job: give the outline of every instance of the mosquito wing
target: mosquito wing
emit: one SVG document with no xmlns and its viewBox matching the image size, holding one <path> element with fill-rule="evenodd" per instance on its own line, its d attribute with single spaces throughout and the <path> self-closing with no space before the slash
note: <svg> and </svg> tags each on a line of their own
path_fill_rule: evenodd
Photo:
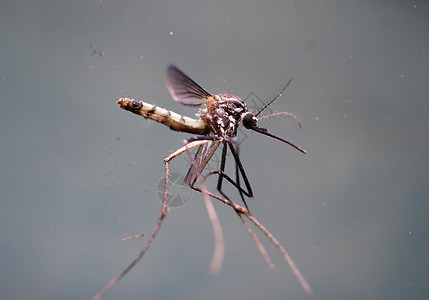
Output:
<svg viewBox="0 0 429 300">
<path fill-rule="evenodd" d="M 216 151 L 221 142 L 222 141 L 212 141 L 214 142 L 204 144 L 199 147 L 195 155 L 195 157 L 187 174 L 183 183 L 193 186 L 195 183 L 198 177 L 204 169 L 209 161 Z"/>
<path fill-rule="evenodd" d="M 200 105 L 206 101 L 211 95 L 185 74 L 175 66 L 171 65 L 167 69 L 167 87 L 171 95 L 174 100 L 181 103 L 185 105 L 194 106 Z"/>
</svg>

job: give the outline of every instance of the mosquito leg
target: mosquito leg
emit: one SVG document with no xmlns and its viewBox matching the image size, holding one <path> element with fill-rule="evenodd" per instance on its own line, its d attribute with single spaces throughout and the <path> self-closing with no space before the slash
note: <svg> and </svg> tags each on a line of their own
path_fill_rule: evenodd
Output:
<svg viewBox="0 0 429 300">
<path fill-rule="evenodd" d="M 220 270 L 222 264 L 224 253 L 224 242 L 223 235 L 221 227 L 219 220 L 215 211 L 204 183 L 207 178 L 214 173 L 210 173 L 204 176 L 200 176 L 199 185 L 202 187 L 201 190 L 213 228 L 215 237 L 215 247 L 212 261 L 210 265 L 210 269 L 213 273 L 217 274 Z M 236 210 L 236 212 L 254 241 L 266 262 L 270 268 L 274 271 L 276 271 L 276 268 L 272 260 L 264 247 L 254 232 L 250 227 L 244 218 L 242 213 Z"/>
<path fill-rule="evenodd" d="M 167 214 L 168 192 L 169 169 L 168 166 L 169 160 L 165 159 L 165 177 L 164 194 L 161 211 L 161 214 L 151 235 L 146 243 L 144 247 L 134 260 L 120 273 L 113 278 L 100 292 L 93 297 L 93 300 L 98 300 L 102 298 L 106 294 L 129 272 L 141 259 L 150 247 L 158 232 L 161 226 L 163 221 Z"/>
<path fill-rule="evenodd" d="M 226 162 L 227 147 L 226 142 L 223 142 L 223 146 L 222 150 L 221 159 L 220 172 L 224 173 L 224 170 Z M 223 177 L 219 174 L 218 182 L 217 186 L 217 190 L 225 197 L 224 193 L 221 191 L 222 185 L 222 181 Z"/>
<path fill-rule="evenodd" d="M 281 253 L 305 292 L 310 295 L 313 293 L 312 289 L 286 250 L 274 236 L 246 209 L 239 205 L 224 197 L 219 196 L 208 191 L 204 188 L 202 189 L 193 185 L 190 185 L 191 188 L 202 193 L 203 195 L 207 195 L 220 201 L 232 207 L 242 220 L 244 225 L 254 240 L 258 248 L 270 267 L 272 267 L 271 260 L 267 257 L 265 249 L 256 237 L 256 236 L 241 216 L 244 215 L 258 228 L 264 233 L 267 237 Z M 239 158 L 237 150 L 230 143 L 229 145 L 237 165 L 236 168 L 238 168 L 245 182 L 246 187 L 251 195 L 253 195 L 250 185 L 243 167 Z M 233 184 L 233 180 L 229 178 L 226 174 L 222 172 L 223 176 Z M 215 172 L 211 172 L 206 175 L 204 179 L 213 174 L 217 174 Z M 193 159 L 190 153 L 187 154 Z M 238 188 L 241 188 L 237 185 L 234 185 Z"/>
<path fill-rule="evenodd" d="M 202 188 L 201 190 L 203 195 L 203 198 L 205 202 L 210 221 L 211 221 L 214 234 L 215 244 L 213 255 L 209 270 L 214 274 L 219 274 L 223 262 L 224 256 L 224 239 L 221 225 L 217 215 L 210 197 L 207 192 L 205 185 L 205 181 L 208 176 L 199 176 L 198 180 L 199 184 Z"/>
<path fill-rule="evenodd" d="M 216 170 L 218 171 L 213 171 L 207 174 L 207 177 L 211 175 L 219 175 L 219 178 L 222 179 L 224 178 L 229 182 L 235 187 L 237 188 L 246 207 L 246 210 L 250 212 L 250 211 L 245 200 L 244 199 L 243 194 L 249 197 L 250 197 L 247 191 L 246 191 L 238 184 L 225 173 L 221 170 Z M 229 198 L 222 190 L 218 188 L 218 190 L 222 195 L 227 200 L 232 202 Z M 193 188 L 193 186 L 190 187 Z"/>
<path fill-rule="evenodd" d="M 210 192 L 204 191 L 207 195 L 216 199 L 232 207 L 236 212 L 239 216 L 244 215 L 258 228 L 259 228 L 282 254 L 284 258 L 302 287 L 305 292 L 310 295 L 314 293 L 313 292 L 310 286 L 288 253 L 285 249 L 270 231 L 265 227 L 249 212 L 243 207 L 231 201 Z M 197 187 L 192 187 L 193 189 L 203 193 L 201 189 Z M 267 260 L 263 252 L 261 252 L 265 259 Z M 248 230 L 252 237 L 253 239 L 253 234 Z M 259 245 L 257 244 L 258 248 L 261 249 Z"/>
<path fill-rule="evenodd" d="M 188 144 L 195 141 L 200 141 L 204 140 L 211 141 L 222 140 L 222 138 L 218 136 L 194 136 L 196 137 L 192 137 L 185 140 L 187 144 Z"/>
<path fill-rule="evenodd" d="M 218 182 L 217 189 L 221 195 L 225 198 L 229 199 L 227 195 L 222 191 L 222 183 L 224 177 L 236 187 L 240 190 L 240 195 L 244 202 L 245 202 L 244 198 L 242 194 L 243 189 L 228 177 L 224 172 L 226 161 L 227 146 L 226 143 L 236 145 L 238 148 L 239 144 L 234 138 L 229 137 L 209 136 L 197 136 L 185 140 L 185 143 L 194 142 L 199 140 L 204 141 L 211 140 L 215 143 L 209 146 L 205 145 L 204 146 L 200 146 L 194 157 L 192 164 L 185 178 L 184 182 L 190 186 L 194 186 L 196 182 L 198 177 L 201 173 L 215 152 L 218 147 L 221 141 L 223 145 L 220 170 L 218 172 Z M 248 196 L 249 196 L 249 192 L 243 192 Z M 191 160 L 192 162 L 192 156 L 189 156 Z"/>
<path fill-rule="evenodd" d="M 269 239 L 283 255 L 285 259 L 295 276 L 298 280 L 302 287 L 305 292 L 310 295 L 314 293 L 313 292 L 309 284 L 303 276 L 302 274 L 288 253 L 285 249 L 275 237 L 275 236 L 270 233 L 257 219 L 252 216 L 254 215 L 246 214 L 245 214 L 247 218 L 255 224 Z"/>
<path fill-rule="evenodd" d="M 197 180 L 200 187 L 201 187 L 200 191 L 203 195 L 203 197 L 209 217 L 210 221 L 211 221 L 214 234 L 215 244 L 212 260 L 210 266 L 210 270 L 213 274 L 217 274 L 220 270 L 223 262 L 224 254 L 224 241 L 222 229 L 220 222 L 218 218 L 209 194 L 205 186 L 205 180 L 210 175 L 202 176 L 199 171 L 196 175 L 195 179 L 188 184 L 192 187 Z M 190 152 L 187 144 L 185 147 L 188 155 L 191 161 L 191 166 L 190 170 L 194 168 L 197 170 L 199 169 L 198 162 L 196 161 L 197 157 L 193 158 Z M 210 140 L 204 139 L 202 141 L 210 142 Z M 197 153 L 199 152 L 202 146 L 200 146 Z M 194 139 L 194 143 L 198 140 Z M 215 149 L 217 149 L 217 145 Z"/>
<path fill-rule="evenodd" d="M 215 170 L 217 171 L 212 171 L 207 174 L 210 175 L 219 175 L 226 179 L 229 182 L 235 187 L 242 193 L 248 197 L 251 197 L 249 193 L 240 186 L 224 172 L 223 172 L 220 170 Z"/>
<path fill-rule="evenodd" d="M 250 211 L 246 202 L 243 196 L 244 192 L 248 197 L 249 195 L 247 192 L 242 189 L 239 182 L 238 173 L 237 174 L 237 178 L 235 183 L 224 171 L 226 162 L 227 147 L 227 143 L 230 143 L 228 142 L 223 142 L 223 146 L 221 160 L 220 170 L 216 172 L 212 172 L 209 175 L 217 173 L 218 175 L 218 180 L 217 189 L 222 196 L 227 199 L 230 200 L 228 196 L 222 191 L 222 183 L 224 178 L 228 180 L 231 184 L 235 186 L 238 190 L 242 200 L 245 205 L 247 210 Z"/>
<path fill-rule="evenodd" d="M 248 179 L 244 169 L 242 165 L 237 151 L 233 146 L 232 144 L 229 144 L 230 149 L 232 153 L 238 168 L 240 172 L 245 184 L 248 191 L 249 197 L 253 197 L 253 193 L 251 188 L 250 183 Z"/>
<path fill-rule="evenodd" d="M 239 191 L 240 196 L 248 211 L 250 212 L 250 211 L 246 202 L 243 195 L 243 189 L 241 189 L 240 180 L 239 169 L 238 165 L 236 162 L 235 164 L 236 182 L 237 184 L 240 188 L 238 189 Z M 239 158 L 239 147 L 237 147 L 237 155 Z M 246 196 L 250 196 L 247 194 L 246 192 Z M 247 227 L 245 223 L 246 229 Z M 241 214 L 240 217 L 242 217 Z M 249 232 L 250 234 L 250 231 Z"/>
<path fill-rule="evenodd" d="M 201 193 L 204 193 L 211 197 L 220 201 L 234 208 L 237 212 L 242 213 L 248 212 L 247 210 L 239 205 L 236 204 L 226 197 L 222 197 L 211 192 L 205 189 L 204 190 L 198 187 L 191 183 L 189 187 Z M 212 140 L 203 139 L 203 137 L 195 137 L 187 140 L 192 141 L 170 155 L 177 153 L 176 157 L 177 156 L 186 151 L 191 161 L 192 166 L 196 165 L 196 162 L 189 150 L 192 148 L 191 143 L 193 147 L 198 146 L 211 141 Z M 203 177 L 203 182 L 211 175 L 220 173 L 223 176 L 235 186 L 238 188 L 233 180 L 227 176 L 224 172 L 217 171 L 213 171 Z M 217 141 L 218 136 L 215 136 Z M 200 143 L 198 144 L 192 144 L 194 143 Z M 198 177 L 202 175 L 198 174 Z"/>
<path fill-rule="evenodd" d="M 221 157 L 221 161 L 220 170 L 216 172 L 219 176 L 218 177 L 217 189 L 222 196 L 227 199 L 230 200 L 228 196 L 222 191 L 222 184 L 224 176 L 227 176 L 224 172 L 226 161 L 227 147 L 226 142 L 224 140 L 223 145 Z M 234 183 L 233 183 L 234 185 L 236 184 Z"/>
<path fill-rule="evenodd" d="M 217 189 L 224 199 L 230 200 L 228 196 L 222 191 L 222 183 L 224 177 L 228 181 L 235 187 L 238 189 L 242 199 L 247 209 L 249 209 L 243 195 L 244 194 L 249 197 L 253 197 L 249 192 L 244 190 L 241 186 L 232 180 L 224 171 L 225 166 L 226 162 L 227 144 L 228 142 L 224 142 L 223 145 L 220 170 L 214 171 L 208 173 L 207 177 L 211 175 L 217 174 L 219 176 L 218 181 Z M 193 158 L 189 153 L 189 157 L 192 165 L 190 169 L 201 170 L 201 167 L 197 165 L 200 161 L 198 161 L 198 154 Z M 191 188 L 194 188 L 195 183 L 197 179 L 200 174 L 198 172 L 193 178 L 193 180 L 186 181 L 186 178 L 184 183 L 188 183 Z M 201 139 L 198 137 L 189 140 L 193 140 L 193 143 Z M 202 138 L 201 141 L 208 141 Z"/>
<path fill-rule="evenodd" d="M 276 269 L 275 264 L 274 264 L 265 248 L 260 241 L 254 232 L 250 227 L 246 221 L 243 217 L 243 214 L 237 212 L 238 217 L 239 216 L 245 227 L 251 236 L 258 248 L 263 257 L 270 268 L 274 271 L 276 271 Z"/>
<path fill-rule="evenodd" d="M 200 182 L 200 186 L 210 175 L 218 174 L 219 176 L 217 190 L 222 194 L 224 198 L 230 200 L 222 191 L 221 188 L 222 184 L 222 180 L 224 177 L 239 190 L 240 195 L 249 213 L 250 213 L 249 209 L 245 200 L 244 199 L 243 194 L 248 195 L 246 191 L 242 189 L 239 183 L 239 173 L 238 164 L 236 164 L 236 182 L 233 181 L 228 175 L 224 173 L 225 162 L 227 146 L 224 142 L 222 153 L 222 158 L 221 163 L 220 170 L 216 172 L 216 171 L 211 172 L 204 176 L 204 181 Z M 261 254 L 270 268 L 275 272 L 276 268 L 273 262 L 267 252 L 265 248 L 260 241 L 254 232 L 247 223 L 243 217 L 242 213 L 236 210 L 237 215 L 238 215 L 257 246 Z M 202 192 L 205 197 L 209 196 L 206 191 L 204 186 L 202 186 Z"/>
<path fill-rule="evenodd" d="M 161 211 L 161 214 L 152 233 L 149 238 L 144 247 L 134 260 L 121 272 L 117 275 L 98 293 L 91 300 L 99 300 L 111 290 L 132 268 L 139 262 L 150 247 L 158 232 L 161 226 L 163 221 L 167 214 L 168 202 L 168 195 L 169 169 L 168 165 L 171 160 L 191 148 L 199 146 L 209 141 L 195 141 L 185 146 L 180 148 L 168 156 L 164 159 L 165 167 L 165 178 L 164 193 Z"/>
<path fill-rule="evenodd" d="M 224 178 L 226 179 L 233 185 L 238 189 L 240 196 L 248 211 L 249 209 L 247 204 L 244 198 L 243 193 L 249 197 L 253 197 L 253 194 L 246 176 L 244 169 L 241 165 L 241 162 L 237 163 L 236 161 L 236 183 L 224 172 L 226 162 L 227 146 L 228 143 L 232 149 L 234 144 L 238 145 L 234 139 L 230 138 L 226 138 L 228 142 L 223 142 L 223 147 L 222 151 L 221 160 L 220 170 L 215 172 L 210 172 L 214 174 L 217 173 L 219 174 L 218 180 L 217 189 L 221 195 L 225 198 L 229 200 L 229 198 L 222 190 L 222 183 Z M 238 172 L 239 168 L 243 175 L 244 173 L 244 178 L 248 192 L 242 189 L 240 185 Z M 237 161 L 238 156 L 239 158 L 238 152 L 237 155 L 234 155 L 234 159 Z M 241 166 L 241 168 L 237 167 Z"/>
<path fill-rule="evenodd" d="M 233 209 L 240 213 L 242 213 L 246 215 L 248 213 L 247 209 L 235 203 L 230 200 L 213 193 L 206 190 L 205 193 L 211 197 L 220 201 L 227 205 L 231 206 Z M 189 186 L 193 189 L 201 193 L 203 193 L 203 191 L 201 188 L 194 186 Z"/>
</svg>

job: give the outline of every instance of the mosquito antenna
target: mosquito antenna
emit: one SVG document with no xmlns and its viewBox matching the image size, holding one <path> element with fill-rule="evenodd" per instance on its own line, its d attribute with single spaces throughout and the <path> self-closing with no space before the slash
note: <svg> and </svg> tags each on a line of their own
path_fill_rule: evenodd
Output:
<svg viewBox="0 0 429 300">
<path fill-rule="evenodd" d="M 273 117 L 280 115 L 283 115 L 294 118 L 294 119 L 298 124 L 300 128 L 302 128 L 301 123 L 299 119 L 295 114 L 287 112 L 276 112 L 278 113 L 274 113 L 258 118 L 258 121 L 261 120 Z"/>
<path fill-rule="evenodd" d="M 277 96 L 262 108 L 255 116 L 256 117 L 268 107 L 275 101 L 280 97 L 281 97 L 284 92 L 290 84 L 291 83 L 293 79 L 290 79 L 287 83 L 286 85 Z"/>
</svg>

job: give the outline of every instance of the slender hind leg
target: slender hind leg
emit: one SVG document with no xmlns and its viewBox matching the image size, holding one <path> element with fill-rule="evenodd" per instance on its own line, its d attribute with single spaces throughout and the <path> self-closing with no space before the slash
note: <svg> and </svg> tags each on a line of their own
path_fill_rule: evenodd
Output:
<svg viewBox="0 0 429 300">
<path fill-rule="evenodd" d="M 275 270 L 275 267 L 273 263 L 262 244 L 247 223 L 243 217 L 244 214 L 255 226 L 261 230 L 280 252 L 283 256 L 289 266 L 305 292 L 310 295 L 313 293 L 312 289 L 286 250 L 274 236 L 246 209 L 239 205 L 224 197 L 219 196 L 208 191 L 204 187 L 204 189 L 191 185 L 190 187 L 200 192 L 205 196 L 209 196 L 218 200 L 232 207 L 238 215 L 260 251 L 270 268 Z M 239 159 L 237 151 L 230 145 L 232 154 L 236 160 L 236 169 L 238 169 L 242 175 L 246 183 L 246 187 L 251 191 L 249 182 Z M 224 173 L 222 172 L 223 176 L 239 189 L 240 193 L 245 191 Z M 220 172 L 213 171 L 206 175 L 201 182 L 204 182 L 211 175 L 220 174 Z M 188 156 L 189 154 L 192 162 L 193 158 L 188 150 Z"/>
<path fill-rule="evenodd" d="M 157 223 L 144 247 L 141 251 L 131 263 L 121 272 L 117 275 L 98 293 L 91 299 L 95 300 L 99 300 L 113 288 L 134 266 L 140 261 L 143 256 L 151 246 L 167 214 L 168 202 L 168 195 L 169 169 L 168 165 L 171 160 L 176 157 L 180 155 L 189 149 L 200 145 L 204 143 L 204 141 L 197 141 L 190 143 L 185 146 L 180 148 L 168 156 L 164 159 L 165 167 L 165 178 L 164 193 L 160 217 L 158 219 Z"/>
</svg>

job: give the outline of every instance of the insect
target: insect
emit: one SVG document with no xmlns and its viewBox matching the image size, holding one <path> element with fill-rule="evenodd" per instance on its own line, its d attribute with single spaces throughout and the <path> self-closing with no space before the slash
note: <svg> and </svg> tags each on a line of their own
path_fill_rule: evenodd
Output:
<svg viewBox="0 0 429 300">
<path fill-rule="evenodd" d="M 262 117 L 257 117 L 280 97 L 293 80 L 289 80 L 280 93 L 256 113 L 248 111 L 246 103 L 239 97 L 229 94 L 210 94 L 177 67 L 170 65 L 167 69 L 167 87 L 174 100 L 188 106 L 199 106 L 205 104 L 205 108 L 199 110 L 199 119 L 189 118 L 148 103 L 130 98 L 122 98 L 118 100 L 118 105 L 124 109 L 164 124 L 173 130 L 191 133 L 198 135 L 185 140 L 184 145 L 169 155 L 164 159 L 165 169 L 165 181 L 163 202 L 160 216 L 154 230 L 150 233 L 134 236 L 127 239 L 150 235 L 146 245 L 130 265 L 110 281 L 93 299 L 100 299 L 139 262 L 151 245 L 167 214 L 169 166 L 169 161 L 186 152 L 192 161 L 184 181 L 188 185 L 193 189 L 202 192 L 213 227 L 215 238 L 215 248 L 210 269 L 215 273 L 219 271 L 223 258 L 223 237 L 221 227 L 210 198 L 216 199 L 232 207 L 239 217 L 252 237 L 269 266 L 274 269 L 275 267 L 262 244 L 247 223 L 244 216 L 263 232 L 282 254 L 305 291 L 311 295 L 312 290 L 284 248 L 272 234 L 251 214 L 244 197 L 253 197 L 253 193 L 246 173 L 239 157 L 239 144 L 235 138 L 237 134 L 238 126 L 242 125 L 246 128 L 276 139 L 293 147 L 306 155 L 307 151 L 295 144 L 279 136 L 272 134 L 266 129 L 258 126 L 258 120 L 278 115 L 292 116 L 300 124 L 296 116 L 290 113 L 284 112 L 275 113 Z M 243 203 L 244 207 L 234 202 L 223 192 L 222 187 L 224 180 L 233 185 L 237 190 Z M 204 169 L 221 144 L 222 150 L 219 170 L 213 171 L 203 174 Z M 225 173 L 225 167 L 228 149 L 231 153 L 235 163 L 235 180 Z M 217 190 L 220 195 L 208 191 L 205 186 L 205 180 L 211 175 L 218 175 Z M 198 147 L 194 156 L 192 157 L 190 150 Z M 244 188 L 240 182 L 240 177 L 244 182 Z"/>
</svg>

